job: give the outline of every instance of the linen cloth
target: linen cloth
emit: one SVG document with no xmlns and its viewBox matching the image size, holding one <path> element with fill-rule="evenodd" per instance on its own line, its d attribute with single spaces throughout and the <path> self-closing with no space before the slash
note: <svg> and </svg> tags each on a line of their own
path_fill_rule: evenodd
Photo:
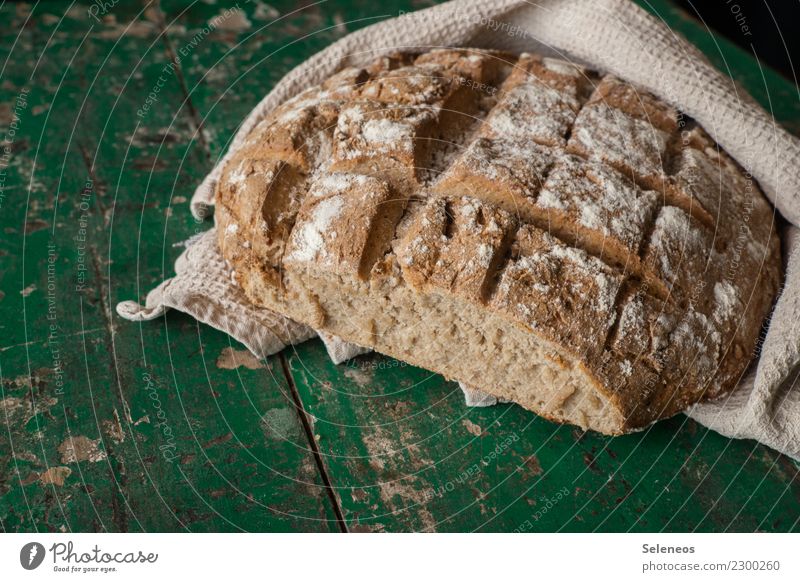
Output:
<svg viewBox="0 0 800 582">
<path fill-rule="evenodd" d="M 781 215 L 790 223 L 782 240 L 787 275 L 758 360 L 752 365 L 731 395 L 718 401 L 694 405 L 686 414 L 724 436 L 755 439 L 800 461 L 800 389 L 797 384 L 800 357 L 800 254 L 797 250 L 797 227 L 800 223 L 800 141 L 781 127 L 749 96 L 728 77 L 715 69 L 701 52 L 650 14 L 628 0 L 454 0 L 425 10 L 400 15 L 345 36 L 289 72 L 246 117 L 225 155 L 198 187 L 190 204 L 193 215 L 200 217 L 213 202 L 215 187 L 226 159 L 241 146 L 251 129 L 278 105 L 309 86 L 315 85 L 345 66 L 363 65 L 380 55 L 400 49 L 421 49 L 445 46 L 464 46 L 535 52 L 577 62 L 613 74 L 650 91 L 700 122 L 709 134 L 755 178 Z M 176 277 L 165 281 L 148 295 L 145 306 L 125 301 L 117 306 L 118 314 L 130 320 L 145 320 L 160 316 L 167 308 L 176 308 L 235 337 L 261 358 L 314 335 L 311 329 L 264 310 L 251 307 L 241 291 L 233 285 L 215 243 L 214 229 L 189 246 L 176 263 Z M 367 350 L 323 334 L 329 354 L 337 363 Z M 494 404 L 494 398 L 464 385 L 466 401 L 474 405 Z"/>
</svg>

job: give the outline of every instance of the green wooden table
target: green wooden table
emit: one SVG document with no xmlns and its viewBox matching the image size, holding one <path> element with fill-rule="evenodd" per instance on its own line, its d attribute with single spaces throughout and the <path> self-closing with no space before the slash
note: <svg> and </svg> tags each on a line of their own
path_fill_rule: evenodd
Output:
<svg viewBox="0 0 800 582">
<path fill-rule="evenodd" d="M 598 531 L 787 531 L 800 529 L 800 482 L 797 463 L 751 441 L 731 441 L 679 415 L 637 435 L 609 438 L 550 423 L 512 405 L 468 410 L 455 383 L 376 354 L 337 367 L 329 362 L 319 341 L 311 341 L 259 363 L 230 338 L 177 312 L 141 325 L 121 320 L 112 309 L 119 300 L 138 298 L 172 271 L 180 241 L 211 226 L 191 219 L 187 200 L 252 106 L 288 70 L 344 33 L 426 3 L 394 0 L 323 2 L 301 10 L 292 2 L 239 1 L 241 14 L 224 15 L 236 2 L 121 2 L 104 10 L 83 1 L 0 5 L 0 128 L 7 136 L 7 154 L 0 158 L 0 277 L 0 525 L 4 531 Z M 800 101 L 795 87 L 728 42 L 715 37 L 664 1 L 648 6 L 707 53 L 793 131 L 800 132 Z"/>
</svg>

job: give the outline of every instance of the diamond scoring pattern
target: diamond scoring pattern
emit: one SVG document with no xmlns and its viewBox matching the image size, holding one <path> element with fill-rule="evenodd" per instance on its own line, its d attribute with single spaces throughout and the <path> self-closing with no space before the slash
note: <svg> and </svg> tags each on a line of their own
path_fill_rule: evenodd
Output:
<svg viewBox="0 0 800 582">
<path fill-rule="evenodd" d="M 754 286 L 732 280 L 723 267 L 737 249 L 720 248 L 719 220 L 743 204 L 743 179 L 739 170 L 696 125 L 685 128 L 677 110 L 611 76 L 601 77 L 565 62 L 524 54 L 517 58 L 501 53 L 442 48 L 416 57 L 405 54 L 384 57 L 365 69 L 348 69 L 288 102 L 255 129 L 245 148 L 229 164 L 218 192 L 226 232 L 250 229 L 236 240 L 279 239 L 280 254 L 260 258 L 279 271 L 282 261 L 316 261 L 321 268 L 352 272 L 364 281 L 385 271 L 371 269 L 395 256 L 407 284 L 417 288 L 446 290 L 491 307 L 587 360 L 600 380 L 622 392 L 643 379 L 639 369 L 658 372 L 676 355 L 663 346 L 673 343 L 697 355 L 696 389 L 703 390 L 729 347 L 721 339 L 733 335 L 736 351 L 751 349 L 752 340 L 737 331 L 735 319 Z M 267 173 L 261 182 L 235 174 L 246 159 L 270 168 L 284 163 L 297 186 L 275 189 Z M 749 227 L 744 255 L 777 253 L 772 233 Z M 235 265 L 254 259 L 222 235 L 223 253 Z M 311 196 L 332 173 L 342 173 L 334 195 Z M 757 227 L 771 209 L 761 198 L 749 210 Z M 234 203 L 243 196 L 262 202 L 261 220 L 253 219 L 251 205 Z M 650 406 L 668 406 L 664 395 L 648 384 Z M 351 240 L 341 240 L 362 206 L 365 213 Z M 369 178 L 370 192 L 357 192 L 349 186 L 355 176 Z M 708 186 L 720 183 L 732 200 L 709 196 Z M 396 225 L 408 221 L 400 241 L 394 241 Z M 625 357 L 609 366 L 608 350 Z M 280 228 L 271 234 L 268 214 Z"/>
</svg>

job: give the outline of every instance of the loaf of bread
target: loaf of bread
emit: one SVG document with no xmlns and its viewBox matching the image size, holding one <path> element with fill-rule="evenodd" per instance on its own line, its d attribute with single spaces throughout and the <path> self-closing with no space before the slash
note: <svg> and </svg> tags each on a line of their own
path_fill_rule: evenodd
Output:
<svg viewBox="0 0 800 582">
<path fill-rule="evenodd" d="M 348 68 L 281 105 L 251 131 L 244 146 L 225 165 L 216 195 L 219 244 L 235 279 L 254 303 L 309 325 L 517 403 L 547 418 L 610 434 L 626 433 L 731 391 L 753 358 L 763 324 L 780 285 L 781 263 L 774 211 L 751 178 L 694 122 L 655 97 L 616 78 L 546 57 L 467 49 L 440 49 L 420 54 L 400 53 L 378 59 L 367 68 Z"/>
</svg>

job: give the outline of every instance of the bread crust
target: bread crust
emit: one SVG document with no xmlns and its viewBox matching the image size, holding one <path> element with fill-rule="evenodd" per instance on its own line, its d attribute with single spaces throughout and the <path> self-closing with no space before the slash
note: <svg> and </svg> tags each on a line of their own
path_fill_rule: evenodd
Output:
<svg viewBox="0 0 800 582">
<path fill-rule="evenodd" d="M 754 181 L 696 124 L 657 98 L 616 78 L 553 59 L 473 49 L 440 49 L 420 54 L 396 53 L 362 68 L 349 68 L 283 104 L 253 129 L 244 146 L 226 163 L 216 191 L 218 241 L 235 279 L 254 303 L 348 340 L 427 368 L 521 405 L 547 418 L 614 435 L 639 429 L 704 400 L 722 397 L 734 387 L 751 360 L 782 276 L 774 212 Z"/>
</svg>

